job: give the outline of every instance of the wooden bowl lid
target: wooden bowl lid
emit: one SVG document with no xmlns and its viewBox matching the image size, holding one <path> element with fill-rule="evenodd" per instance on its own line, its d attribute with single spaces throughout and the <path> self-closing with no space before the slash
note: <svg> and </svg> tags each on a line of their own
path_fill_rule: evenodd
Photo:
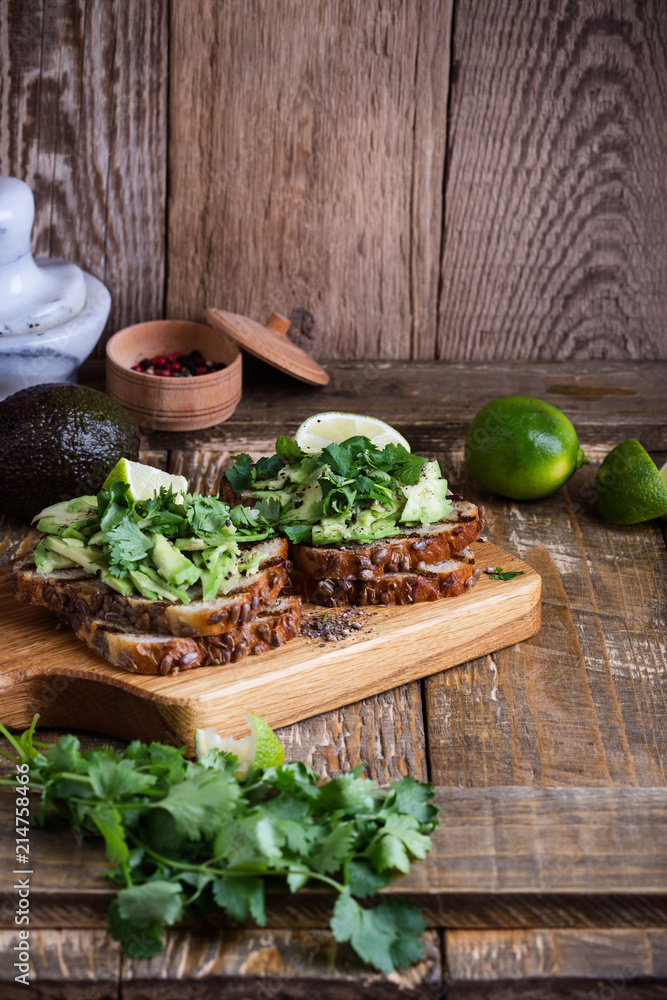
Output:
<svg viewBox="0 0 667 1000">
<path fill-rule="evenodd" d="M 329 375 L 318 363 L 285 336 L 291 324 L 290 320 L 275 313 L 271 315 L 264 326 L 247 317 L 213 308 L 208 308 L 205 314 L 208 322 L 230 336 L 250 353 L 289 375 L 310 384 L 325 385 L 329 382 Z"/>
</svg>

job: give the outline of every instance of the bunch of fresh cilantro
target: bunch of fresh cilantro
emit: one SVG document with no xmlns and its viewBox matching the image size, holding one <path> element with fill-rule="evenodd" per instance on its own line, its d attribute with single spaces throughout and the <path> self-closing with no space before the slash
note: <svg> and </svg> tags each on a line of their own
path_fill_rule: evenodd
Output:
<svg viewBox="0 0 667 1000">
<path fill-rule="evenodd" d="M 35 718 L 30 728 L 19 737 L 0 727 L 18 754 L 8 759 L 29 764 L 30 790 L 42 793 L 37 823 L 43 826 L 48 806 L 81 832 L 103 837 L 111 866 L 108 876 L 123 886 L 109 908 L 109 932 L 132 958 L 149 958 L 162 950 L 161 934 L 165 926 L 219 909 L 241 922 L 251 915 L 260 926 L 265 923 L 265 892 L 286 886 L 293 894 L 309 883 L 322 883 L 337 894 L 330 925 L 337 942 L 348 942 L 362 959 L 383 972 L 408 966 L 422 957 L 421 935 L 426 926 L 420 910 L 403 900 L 386 897 L 373 907 L 362 903 L 391 881 L 392 874 L 408 872 L 411 860 L 423 858 L 431 847 L 429 836 L 437 825 L 432 786 L 404 777 L 387 790 L 360 776 L 361 767 L 321 784 L 319 776 L 300 762 L 262 769 L 254 767 L 238 778 L 236 757 L 216 750 L 194 764 L 185 759 L 183 749 L 134 741 L 121 753 L 104 747 L 81 752 L 76 736 L 64 735 L 53 746 L 34 741 Z"/>
<path fill-rule="evenodd" d="M 350 517 L 377 502 L 389 513 L 396 513 L 406 501 L 401 487 L 417 484 L 428 459 L 411 454 L 403 445 L 391 443 L 380 449 L 366 436 L 354 436 L 341 443 L 331 443 L 319 453 L 305 455 L 293 440 L 281 434 L 276 443 L 276 454 L 253 463 L 248 454 L 239 454 L 225 475 L 236 492 L 250 491 L 261 494 L 269 487 L 291 496 L 285 504 L 269 497 L 259 501 L 256 509 L 295 543 L 303 542 L 311 535 L 312 525 L 324 518 Z M 303 523 L 294 523 L 296 500 L 306 483 L 318 481 L 323 499 L 313 506 Z M 290 470 L 298 468 L 295 476 Z"/>
</svg>

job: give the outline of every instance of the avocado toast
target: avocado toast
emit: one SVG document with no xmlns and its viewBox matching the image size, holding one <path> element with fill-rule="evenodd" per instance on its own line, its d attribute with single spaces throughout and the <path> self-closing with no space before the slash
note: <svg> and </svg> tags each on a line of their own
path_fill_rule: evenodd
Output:
<svg viewBox="0 0 667 1000">
<path fill-rule="evenodd" d="M 299 602 L 280 597 L 288 578 L 286 568 L 287 543 L 257 510 L 231 509 L 217 498 L 162 489 L 149 501 L 132 501 L 126 484 L 113 483 L 96 496 L 85 496 L 51 506 L 39 515 L 38 527 L 44 534 L 34 551 L 14 567 L 13 582 L 17 596 L 31 603 L 49 608 L 85 642 L 117 666 L 144 673 L 168 673 L 210 663 L 222 663 L 281 644 L 299 632 Z"/>
<path fill-rule="evenodd" d="M 238 455 L 222 481 L 221 494 L 229 502 L 250 504 L 290 539 L 291 587 L 305 599 L 328 606 L 342 604 L 407 604 L 457 595 L 474 585 L 479 576 L 469 546 L 481 533 L 483 510 L 451 493 L 437 463 L 412 454 L 403 445 L 391 443 L 379 449 L 367 437 L 357 436 L 307 455 L 291 440 L 281 435 L 276 444 L 276 454 L 253 463 L 247 454 Z"/>
</svg>

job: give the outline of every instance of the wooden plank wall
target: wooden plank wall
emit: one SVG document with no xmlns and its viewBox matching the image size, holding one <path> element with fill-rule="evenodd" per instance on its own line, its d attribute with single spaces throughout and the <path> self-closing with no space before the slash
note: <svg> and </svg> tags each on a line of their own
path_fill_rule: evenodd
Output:
<svg viewBox="0 0 667 1000">
<path fill-rule="evenodd" d="M 131 322 L 167 315 L 199 318 L 210 304 L 262 318 L 275 308 L 295 318 L 294 337 L 318 359 L 651 359 L 667 357 L 663 318 L 667 311 L 667 5 L 661 0 L 290 0 L 6 0 L 0 6 L 0 173 L 18 174 L 34 187 L 38 203 L 34 250 L 76 260 L 108 283 L 114 300 L 107 333 Z"/>
</svg>

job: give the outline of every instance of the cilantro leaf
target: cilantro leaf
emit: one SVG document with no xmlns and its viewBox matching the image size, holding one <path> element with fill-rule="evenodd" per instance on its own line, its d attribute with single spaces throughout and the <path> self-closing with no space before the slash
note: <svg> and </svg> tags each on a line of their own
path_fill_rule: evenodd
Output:
<svg viewBox="0 0 667 1000">
<path fill-rule="evenodd" d="M 351 894 L 358 898 L 363 898 L 373 895 L 380 889 L 389 884 L 391 876 L 388 872 L 378 873 L 367 859 L 350 859 L 345 867 L 345 871 L 348 881 L 348 886 Z"/>
<path fill-rule="evenodd" d="M 90 766 L 89 775 L 95 794 L 101 799 L 118 799 L 124 796 L 133 795 L 143 792 L 154 786 L 157 780 L 155 776 L 137 771 L 114 759 L 98 759 Z"/>
<path fill-rule="evenodd" d="M 160 953 L 163 947 L 161 937 L 164 926 L 162 920 L 155 920 L 147 926 L 139 927 L 132 920 L 121 916 L 119 907 L 118 896 L 111 902 L 107 915 L 109 933 L 113 939 L 122 943 L 124 954 L 132 958 L 141 959 L 149 959 Z"/>
<path fill-rule="evenodd" d="M 270 522 L 278 521 L 281 513 L 281 506 L 280 501 L 276 498 L 260 499 L 255 507 L 259 516 Z"/>
<path fill-rule="evenodd" d="M 289 539 L 294 544 L 298 544 L 303 542 L 310 537 L 313 525 L 302 523 L 300 524 L 285 524 L 281 526 L 281 530 Z"/>
<path fill-rule="evenodd" d="M 181 888 L 179 884 L 162 880 L 154 880 L 141 885 L 120 890 L 117 899 L 119 916 L 139 927 L 148 927 L 157 922 L 171 925 L 182 917 L 182 903 Z"/>
<path fill-rule="evenodd" d="M 421 783 L 409 776 L 405 776 L 391 785 L 394 790 L 393 808 L 398 812 L 413 816 L 421 823 L 427 823 L 434 818 L 439 810 L 434 806 L 428 801 L 434 798 L 434 788 L 429 782 Z"/>
<path fill-rule="evenodd" d="M 107 532 L 106 538 L 109 548 L 111 563 L 123 567 L 141 561 L 146 554 L 153 548 L 153 540 L 142 531 L 127 515 L 116 527 Z"/>
<path fill-rule="evenodd" d="M 256 480 L 265 480 L 275 478 L 280 470 L 283 466 L 283 460 L 279 455 L 275 454 L 273 456 L 260 458 L 256 464 L 255 469 L 255 476 Z"/>
<path fill-rule="evenodd" d="M 201 768 L 196 764 L 188 780 L 171 786 L 166 796 L 155 805 L 169 812 L 173 818 L 180 833 L 192 840 L 198 840 L 203 835 L 210 836 L 216 834 L 223 822 L 223 810 L 230 810 L 240 797 L 240 790 L 234 776 L 230 772 Z"/>
<path fill-rule="evenodd" d="M 110 862 L 115 865 L 128 865 L 130 854 L 125 838 L 125 832 L 120 813 L 117 809 L 105 803 L 101 803 L 94 808 L 91 813 L 91 818 L 103 836 L 105 841 L 107 856 Z"/>
<path fill-rule="evenodd" d="M 336 811 L 353 814 L 359 810 L 373 808 L 376 801 L 381 795 L 376 782 L 360 777 L 360 768 L 356 767 L 350 772 L 332 779 L 319 788 L 319 807 L 331 812 Z"/>
<path fill-rule="evenodd" d="M 250 488 L 254 483 L 252 459 L 249 454 L 244 453 L 236 456 L 233 464 L 230 469 L 226 470 L 225 475 L 235 492 L 239 493 Z"/>
<path fill-rule="evenodd" d="M 526 571 L 510 571 L 504 572 L 501 566 L 497 566 L 494 573 L 489 574 L 489 578 L 493 580 L 507 581 L 520 575 L 524 575 Z"/>
<path fill-rule="evenodd" d="M 311 854 L 309 859 L 311 867 L 320 872 L 327 873 L 332 873 L 341 869 L 344 860 L 351 853 L 355 835 L 354 824 L 350 822 L 342 822 L 335 825 L 323 836 L 319 840 L 316 848 Z"/>
<path fill-rule="evenodd" d="M 373 909 L 364 909 L 345 891 L 337 898 L 331 923 L 334 938 L 340 942 L 349 941 L 360 957 L 385 973 L 391 973 L 397 966 L 401 967 L 407 962 L 417 961 L 423 954 L 423 947 L 418 937 L 425 929 L 426 923 L 420 912 L 409 903 L 394 899 L 386 899 Z"/>
<path fill-rule="evenodd" d="M 265 888 L 263 879 L 257 876 L 236 876 L 230 875 L 217 879 L 212 886 L 213 896 L 218 905 L 223 909 L 234 919 L 241 921 L 245 920 L 250 914 L 261 927 L 266 923 L 265 908 Z"/>
<path fill-rule="evenodd" d="M 280 435 L 276 442 L 275 448 L 276 454 L 284 458 L 287 462 L 292 463 L 300 462 L 303 458 L 304 454 L 296 443 L 296 442 L 284 435 Z"/>
</svg>

